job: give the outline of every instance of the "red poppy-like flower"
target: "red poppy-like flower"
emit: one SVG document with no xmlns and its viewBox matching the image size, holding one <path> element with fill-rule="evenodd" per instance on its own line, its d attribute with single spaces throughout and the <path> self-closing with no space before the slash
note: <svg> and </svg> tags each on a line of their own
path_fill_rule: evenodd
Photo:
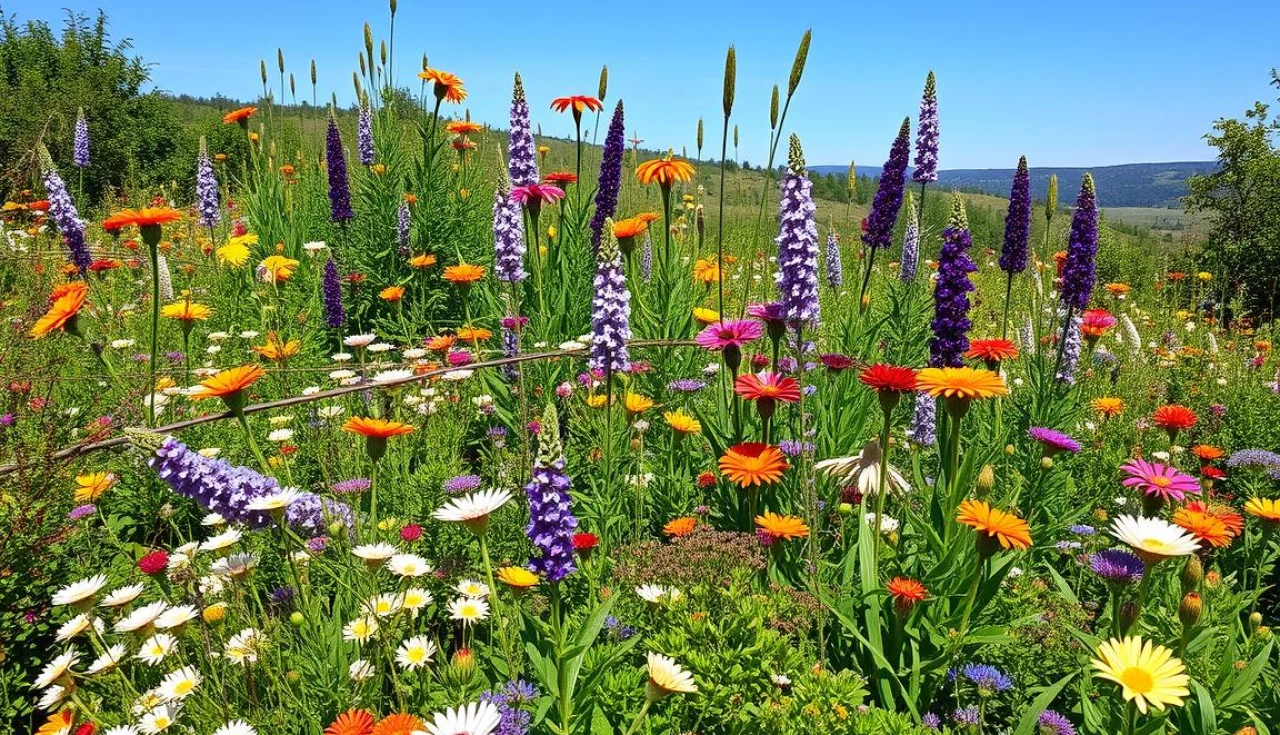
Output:
<svg viewBox="0 0 1280 735">
<path fill-rule="evenodd" d="M 699 474 L 696 479 L 696 483 L 699 487 L 704 489 L 714 487 L 717 483 L 717 478 L 714 473 L 707 471 Z"/>
<path fill-rule="evenodd" d="M 1203 478 L 1215 480 L 1219 480 L 1226 477 L 1225 471 L 1210 465 L 1205 465 L 1200 468 L 1200 473 Z"/>
<path fill-rule="evenodd" d="M 782 376 L 775 373 L 763 372 L 756 374 L 749 373 L 738 376 L 734 384 L 734 390 L 742 399 L 750 401 L 780 401 L 786 403 L 793 403 L 800 400 L 800 384 L 796 379 Z"/>
<path fill-rule="evenodd" d="M 593 97 L 584 95 L 574 95 L 554 99 L 551 104 L 551 109 L 562 113 L 571 108 L 575 118 L 580 118 L 585 109 L 595 112 L 601 111 L 603 107 L 601 101 Z"/>
<path fill-rule="evenodd" d="M 576 183 L 578 179 L 577 175 L 571 172 L 552 172 L 544 176 L 544 182 L 562 188 L 566 185 Z"/>
<path fill-rule="evenodd" d="M 150 575 L 154 575 L 164 571 L 167 567 L 168 561 L 168 554 L 162 550 L 158 550 L 149 553 L 140 558 L 137 564 L 138 568 L 145 574 Z"/>
<path fill-rule="evenodd" d="M 834 353 L 820 355 L 819 362 L 831 372 L 838 373 L 854 366 L 855 362 L 851 357 L 842 354 Z"/>
<path fill-rule="evenodd" d="M 894 577 L 890 582 L 886 584 L 886 588 L 894 602 L 895 610 L 900 614 L 906 615 L 917 604 L 927 599 L 928 595 L 927 589 L 920 581 L 903 577 Z"/>
<path fill-rule="evenodd" d="M 1117 324 L 1117 319 L 1104 309 L 1090 309 L 1083 312 L 1081 324 L 1081 331 L 1087 340 L 1092 342 L 1105 335 L 1106 331 Z"/>
<path fill-rule="evenodd" d="M 419 540 L 422 534 L 422 526 L 415 524 L 408 524 L 400 529 L 400 536 L 403 541 L 412 542 Z"/>
<path fill-rule="evenodd" d="M 1168 404 L 1157 408 L 1152 415 L 1152 423 L 1168 432 L 1172 441 L 1178 432 L 1192 428 L 1197 422 L 1197 416 L 1193 410 L 1183 405 L 1177 404 Z"/>
<path fill-rule="evenodd" d="M 994 371 L 1000 363 L 1018 358 L 1019 352 L 1017 348 L 1009 339 L 989 339 L 987 340 L 972 340 L 969 349 L 965 354 L 965 358 L 981 360 L 989 369 Z"/>
<path fill-rule="evenodd" d="M 859 379 L 866 385 L 879 392 L 893 392 L 900 393 L 911 392 L 916 389 L 916 371 L 910 368 L 880 363 L 871 366 L 860 374 Z"/>
</svg>

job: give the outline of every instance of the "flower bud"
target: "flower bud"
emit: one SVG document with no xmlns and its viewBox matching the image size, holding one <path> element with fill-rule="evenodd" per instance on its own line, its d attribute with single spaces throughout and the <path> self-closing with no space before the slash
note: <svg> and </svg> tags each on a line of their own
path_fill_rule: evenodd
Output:
<svg viewBox="0 0 1280 735">
<path fill-rule="evenodd" d="M 1045 471 L 1051 470 L 1054 465 L 1054 460 L 1050 457 L 1046 456 L 1041 458 L 1040 464 L 1040 468 Z"/>
<path fill-rule="evenodd" d="M 1136 603 L 1132 601 L 1127 601 L 1121 605 L 1120 612 L 1120 629 L 1122 634 L 1127 633 L 1134 625 L 1138 620 L 1140 616 L 1140 609 Z"/>
<path fill-rule="evenodd" d="M 1263 620 L 1261 613 L 1253 612 L 1249 617 L 1249 624 L 1250 632 L 1253 633 L 1257 631 L 1261 625 Z"/>
<path fill-rule="evenodd" d="M 1004 450 L 1005 454 L 1009 456 L 1014 456 L 1016 450 L 1013 444 L 1007 444 Z"/>
<path fill-rule="evenodd" d="M 837 509 L 838 513 L 842 516 L 848 516 L 852 514 L 853 510 L 853 505 L 849 503 L 840 503 Z"/>
<path fill-rule="evenodd" d="M 1203 580 L 1205 576 L 1202 563 L 1198 556 L 1193 554 L 1188 557 L 1180 577 L 1182 585 L 1182 592 L 1187 593 L 1195 591 Z"/>
<path fill-rule="evenodd" d="M 301 675 L 299 671 L 295 669 L 292 669 L 287 672 L 286 676 L 287 680 L 290 684 L 295 684 L 299 682 L 301 678 Z"/>
<path fill-rule="evenodd" d="M 1178 609 L 1178 616 L 1184 628 L 1190 629 L 1197 623 L 1202 613 L 1203 604 L 1201 596 L 1195 592 L 1188 592 L 1183 598 Z"/>
<path fill-rule="evenodd" d="M 994 488 L 996 480 L 994 466 L 988 463 L 983 466 L 978 475 L 976 482 L 977 493 L 979 498 L 986 498 Z"/>
<path fill-rule="evenodd" d="M 298 611 L 294 611 L 290 616 L 290 623 L 296 627 L 301 627 L 305 621 L 305 619 L 302 613 Z"/>
</svg>

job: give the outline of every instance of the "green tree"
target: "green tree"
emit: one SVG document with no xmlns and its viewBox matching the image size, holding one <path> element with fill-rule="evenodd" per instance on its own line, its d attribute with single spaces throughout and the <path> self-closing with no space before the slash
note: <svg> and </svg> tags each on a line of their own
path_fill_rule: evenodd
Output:
<svg viewBox="0 0 1280 735">
<path fill-rule="evenodd" d="M 0 8 L 0 195 L 11 189 L 33 188 L 38 178 L 37 143 L 45 143 L 75 193 L 80 186 L 79 172 L 71 166 L 76 109 L 84 108 L 90 135 L 90 166 L 83 171 L 83 195 L 98 202 L 108 191 L 191 177 L 178 151 L 194 149 L 194 143 L 178 119 L 173 102 L 157 92 L 142 91 L 150 76 L 144 60 L 133 55 L 130 41 L 111 38 L 106 17 L 101 11 L 95 18 L 68 12 L 60 33 L 43 21 L 33 20 L 21 23 Z"/>
<path fill-rule="evenodd" d="M 1267 103 L 1257 102 L 1239 119 L 1219 119 L 1205 138 L 1218 152 L 1218 170 L 1214 173 L 1191 177 L 1188 182 L 1190 193 L 1183 201 L 1189 210 L 1207 214 L 1213 227 L 1201 255 L 1203 264 L 1220 279 L 1221 289 L 1218 300 L 1223 306 L 1234 291 L 1241 293 L 1247 314 L 1268 319 L 1275 315 L 1276 280 L 1280 270 L 1280 154 L 1275 145 L 1275 135 L 1280 129 L 1280 118 L 1272 119 Z M 1280 88 L 1280 73 L 1272 69 L 1272 83 Z"/>
</svg>

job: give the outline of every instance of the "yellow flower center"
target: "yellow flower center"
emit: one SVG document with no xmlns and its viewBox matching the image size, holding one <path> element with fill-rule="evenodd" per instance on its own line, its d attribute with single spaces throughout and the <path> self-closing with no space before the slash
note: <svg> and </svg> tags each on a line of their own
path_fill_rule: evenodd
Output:
<svg viewBox="0 0 1280 735">
<path fill-rule="evenodd" d="M 175 694 L 184 695 L 190 692 L 194 689 L 194 682 L 190 680 L 185 680 L 178 683 L 175 687 Z"/>
<path fill-rule="evenodd" d="M 1152 691 L 1154 687 L 1154 681 L 1149 671 L 1145 669 L 1137 667 L 1131 667 L 1124 670 L 1119 677 L 1126 687 L 1137 695 L 1144 695 Z"/>
<path fill-rule="evenodd" d="M 1150 552 L 1160 552 L 1165 550 L 1168 548 L 1163 540 L 1155 538 L 1147 538 L 1142 540 L 1141 547 L 1144 550 Z"/>
<path fill-rule="evenodd" d="M 1161 488 L 1167 488 L 1172 484 L 1172 480 L 1165 476 L 1155 476 L 1150 479 L 1150 483 Z"/>
</svg>

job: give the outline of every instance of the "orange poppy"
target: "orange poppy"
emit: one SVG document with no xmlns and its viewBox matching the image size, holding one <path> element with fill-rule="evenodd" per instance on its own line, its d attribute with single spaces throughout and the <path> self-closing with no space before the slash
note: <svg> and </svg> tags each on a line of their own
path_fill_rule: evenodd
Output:
<svg viewBox="0 0 1280 735">
<path fill-rule="evenodd" d="M 995 550 L 993 542 L 998 541 L 1000 548 L 1026 550 L 1032 545 L 1029 526 L 1026 521 L 1010 513 L 992 507 L 985 501 L 969 499 L 961 503 L 956 520 L 961 524 L 969 526 L 977 530 L 980 552 L 988 554 Z"/>
<path fill-rule="evenodd" d="M 374 715 L 365 710 L 351 709 L 339 715 L 331 725 L 324 730 L 323 735 L 371 735 L 375 724 Z"/>
<path fill-rule="evenodd" d="M 440 335 L 427 340 L 426 346 L 429 350 L 441 352 L 448 352 L 456 342 L 456 338 L 452 335 Z"/>
<path fill-rule="evenodd" d="M 690 182 L 695 170 L 693 166 L 687 162 L 675 159 L 670 151 L 666 157 L 659 159 L 655 159 L 639 164 L 636 171 L 637 178 L 642 184 L 647 185 L 657 183 L 664 188 L 670 188 L 672 184 L 678 181 L 683 182 Z"/>
<path fill-rule="evenodd" d="M 593 97 L 584 95 L 571 95 L 573 96 L 562 97 L 554 99 L 551 104 L 551 108 L 557 112 L 562 113 L 571 108 L 575 117 L 580 117 L 585 110 L 589 110 L 594 112 L 598 112 L 602 110 L 602 103 L 597 99 Z"/>
<path fill-rule="evenodd" d="M 481 327 L 464 326 L 456 329 L 456 335 L 457 339 L 465 342 L 471 342 L 486 341 L 492 338 L 492 331 Z"/>
<path fill-rule="evenodd" d="M 267 342 L 263 345 L 252 347 L 253 351 L 262 358 L 273 361 L 284 361 L 299 354 L 301 343 L 296 339 L 285 341 L 273 332 L 268 335 Z"/>
<path fill-rule="evenodd" d="M 414 732 L 423 730 L 425 726 L 421 719 L 411 714 L 403 713 L 395 713 L 387 716 L 377 723 L 371 731 L 371 735 L 410 735 Z"/>
<path fill-rule="evenodd" d="M 426 68 L 417 75 L 420 79 L 434 83 L 433 90 L 437 100 L 444 100 L 454 103 L 460 103 L 466 99 L 467 93 L 460 78 L 451 73 L 435 69 Z"/>
<path fill-rule="evenodd" d="M 76 317 L 86 301 L 88 293 L 88 286 L 82 282 L 72 282 L 55 288 L 53 294 L 53 302 L 50 308 L 33 326 L 29 333 L 32 338 L 40 338 L 52 331 L 75 326 L 72 321 Z"/>
<path fill-rule="evenodd" d="M 778 447 L 762 443 L 740 443 L 729 448 L 719 460 L 719 468 L 724 476 L 732 482 L 743 488 L 774 483 L 781 479 L 789 465 L 785 457 Z"/>
<path fill-rule="evenodd" d="M 459 135 L 465 135 L 483 130 L 484 126 L 478 123 L 467 120 L 465 121 L 452 121 L 446 124 L 445 129 L 448 133 Z"/>
<path fill-rule="evenodd" d="M 417 430 L 414 426 L 399 422 L 367 417 L 353 417 L 346 422 L 343 427 L 345 431 L 361 435 L 367 438 L 382 439 L 409 434 Z"/>
<path fill-rule="evenodd" d="M 994 370 L 999 363 L 1018 358 L 1019 351 L 1012 341 L 1005 339 L 971 340 L 969 350 L 963 355 L 967 358 L 981 360 L 987 365 L 988 369 Z"/>
<path fill-rule="evenodd" d="M 229 403 L 264 375 L 265 372 L 261 366 L 250 364 L 224 370 L 201 382 L 198 386 L 188 391 L 188 396 L 193 400 L 199 400 L 211 398 L 222 398 Z"/>
<path fill-rule="evenodd" d="M 383 289 L 379 293 L 379 297 L 385 301 L 393 303 L 401 301 L 404 297 L 405 291 L 404 287 L 400 286 L 390 286 Z"/>
<path fill-rule="evenodd" d="M 256 107 L 248 106 L 232 111 L 223 116 L 222 121 L 225 124 L 239 123 L 246 126 L 248 118 L 258 112 Z"/>
</svg>

